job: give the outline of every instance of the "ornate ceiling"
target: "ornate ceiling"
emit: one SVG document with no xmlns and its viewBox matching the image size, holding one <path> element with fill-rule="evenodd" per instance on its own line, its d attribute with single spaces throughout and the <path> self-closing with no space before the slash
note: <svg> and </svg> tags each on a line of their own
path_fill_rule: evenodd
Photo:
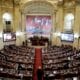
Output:
<svg viewBox="0 0 80 80">
<path fill-rule="evenodd" d="M 64 6 L 62 5 L 67 6 L 65 5 L 69 6 L 76 4 L 80 5 L 80 0 L 0 0 L 0 4 L 1 4 L 8 7 L 9 6 L 13 6 L 13 4 L 16 5 L 20 5 L 21 6 L 25 4 L 26 3 L 36 1 L 48 2 L 55 6 Z M 67 4 L 65 4 L 65 3 L 66 3 Z"/>
<path fill-rule="evenodd" d="M 40 1 L 47 2 L 51 3 L 54 7 L 62 6 L 67 7 L 73 7 L 75 5 L 80 5 L 80 0 L 13 0 L 15 4 L 19 4 L 21 6 L 25 4 L 26 3 L 36 1 Z"/>
<path fill-rule="evenodd" d="M 14 0 L 15 3 L 25 2 L 26 1 L 26 2 L 33 1 L 46 1 L 54 3 L 66 2 L 75 1 L 76 3 L 80 3 L 80 0 L 18 0 Z"/>
<path fill-rule="evenodd" d="M 80 4 L 80 0 L 0 0 L 1 1 L 4 3 L 9 2 L 7 3 L 14 2 L 16 4 L 20 4 L 21 3 L 22 4 L 26 2 L 33 1 L 45 1 L 49 2 L 53 4 L 57 4 L 55 3 L 61 4 L 66 2 L 70 2 L 74 1 L 75 3 Z"/>
</svg>

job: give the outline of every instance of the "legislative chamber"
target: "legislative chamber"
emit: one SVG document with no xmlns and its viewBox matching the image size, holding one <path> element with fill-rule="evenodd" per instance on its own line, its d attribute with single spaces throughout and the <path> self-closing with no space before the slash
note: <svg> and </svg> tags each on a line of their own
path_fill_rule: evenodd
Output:
<svg viewBox="0 0 80 80">
<path fill-rule="evenodd" d="M 0 80 L 80 80 L 80 0 L 0 0 Z"/>
</svg>

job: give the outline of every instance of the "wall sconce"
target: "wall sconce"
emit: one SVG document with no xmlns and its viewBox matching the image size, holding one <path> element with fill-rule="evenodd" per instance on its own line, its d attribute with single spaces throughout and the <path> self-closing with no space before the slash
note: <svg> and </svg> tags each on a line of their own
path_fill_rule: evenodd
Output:
<svg viewBox="0 0 80 80">
<path fill-rule="evenodd" d="M 75 33 L 74 36 L 75 39 L 78 39 L 79 38 L 79 34 L 77 33 Z"/>
<path fill-rule="evenodd" d="M 60 32 L 56 32 L 54 33 L 56 37 L 57 36 L 60 37 L 61 35 L 61 33 Z"/>
<path fill-rule="evenodd" d="M 1 31 L 0 34 L 0 39 L 2 39 L 3 35 Z"/>
<path fill-rule="evenodd" d="M 24 33 L 23 32 L 17 31 L 16 34 L 16 36 L 20 36 Z"/>
</svg>

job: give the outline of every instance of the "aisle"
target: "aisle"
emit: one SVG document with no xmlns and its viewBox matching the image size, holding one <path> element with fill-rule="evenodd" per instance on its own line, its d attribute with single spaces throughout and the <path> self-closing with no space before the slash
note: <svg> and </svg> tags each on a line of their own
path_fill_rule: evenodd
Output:
<svg viewBox="0 0 80 80">
<path fill-rule="evenodd" d="M 42 49 L 40 48 L 35 48 L 35 55 L 34 60 L 35 58 L 34 62 L 34 66 L 33 75 L 33 80 L 37 80 L 37 73 L 36 75 L 37 70 L 39 67 L 40 65 L 42 69 Z"/>
</svg>

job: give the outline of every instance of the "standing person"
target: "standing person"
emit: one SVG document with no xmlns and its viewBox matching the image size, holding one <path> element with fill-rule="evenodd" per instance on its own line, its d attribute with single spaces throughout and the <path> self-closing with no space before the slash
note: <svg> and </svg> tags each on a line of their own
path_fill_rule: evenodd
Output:
<svg viewBox="0 0 80 80">
<path fill-rule="evenodd" d="M 37 80 L 42 80 L 43 72 L 41 66 L 39 66 L 39 68 L 37 70 Z"/>
<path fill-rule="evenodd" d="M 45 80 L 49 80 L 49 75 L 47 73 L 45 76 Z"/>
</svg>

